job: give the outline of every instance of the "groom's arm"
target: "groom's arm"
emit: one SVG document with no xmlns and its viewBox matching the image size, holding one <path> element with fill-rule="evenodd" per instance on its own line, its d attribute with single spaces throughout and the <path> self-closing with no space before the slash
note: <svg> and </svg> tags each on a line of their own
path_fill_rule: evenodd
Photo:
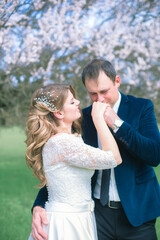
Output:
<svg viewBox="0 0 160 240">
<path fill-rule="evenodd" d="M 47 240 L 48 238 L 47 234 L 44 231 L 42 227 L 43 224 L 48 225 L 48 221 L 45 209 L 44 210 L 45 203 L 48 199 L 48 192 L 46 186 L 41 189 L 40 190 L 33 205 L 32 210 L 33 215 L 32 216 L 32 228 L 31 235 L 33 238 L 34 239 L 41 240 L 45 239 Z"/>
<path fill-rule="evenodd" d="M 43 209 L 45 205 L 46 200 L 47 202 L 48 200 L 48 193 L 47 188 L 45 185 L 44 187 L 40 189 L 33 205 L 32 209 L 32 211 L 34 207 L 37 206 L 41 206 Z"/>
</svg>

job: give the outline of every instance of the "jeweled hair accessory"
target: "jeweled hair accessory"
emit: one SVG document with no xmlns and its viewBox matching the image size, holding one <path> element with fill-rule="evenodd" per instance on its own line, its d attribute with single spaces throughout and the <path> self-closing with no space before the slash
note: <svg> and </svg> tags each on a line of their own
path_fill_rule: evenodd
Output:
<svg viewBox="0 0 160 240">
<path fill-rule="evenodd" d="M 58 96 L 57 96 L 53 99 L 50 98 L 54 95 L 52 94 L 48 91 L 47 94 L 47 96 L 44 95 L 43 88 L 41 88 L 41 97 L 37 98 L 35 98 L 33 99 L 37 102 L 36 103 L 40 102 L 45 104 L 45 105 L 51 109 L 51 111 L 55 111 L 57 110 L 54 104 L 54 101 L 57 100 Z M 53 92 L 54 94 L 54 91 Z"/>
</svg>

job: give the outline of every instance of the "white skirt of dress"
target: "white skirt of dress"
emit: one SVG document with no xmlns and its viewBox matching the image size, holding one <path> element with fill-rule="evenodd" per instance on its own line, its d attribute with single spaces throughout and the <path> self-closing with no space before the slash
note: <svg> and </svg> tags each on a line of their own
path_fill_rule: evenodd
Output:
<svg viewBox="0 0 160 240">
<path fill-rule="evenodd" d="M 45 224 L 43 227 L 44 230 L 48 236 L 48 240 L 98 240 L 97 233 L 95 218 L 94 213 L 94 203 L 92 200 L 91 202 L 79 205 L 70 205 L 65 203 L 61 203 L 55 202 L 46 203 L 46 207 L 47 215 L 49 223 L 47 226 Z M 30 236 L 28 240 L 32 240 L 34 239 Z"/>
</svg>

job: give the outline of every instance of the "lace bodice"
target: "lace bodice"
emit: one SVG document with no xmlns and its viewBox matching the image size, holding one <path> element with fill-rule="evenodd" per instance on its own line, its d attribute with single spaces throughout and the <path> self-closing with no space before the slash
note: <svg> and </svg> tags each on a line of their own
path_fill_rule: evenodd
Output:
<svg viewBox="0 0 160 240">
<path fill-rule="evenodd" d="M 94 169 L 105 169 L 114 167 L 117 165 L 115 160 L 111 151 L 103 151 L 85 144 L 80 136 L 76 136 L 71 134 L 64 133 L 60 133 L 50 138 L 44 147 L 42 152 L 43 158 L 43 166 L 47 182 L 49 201 L 66 202 L 64 203 L 76 204 L 88 201 L 91 199 L 91 178 L 94 173 Z"/>
</svg>

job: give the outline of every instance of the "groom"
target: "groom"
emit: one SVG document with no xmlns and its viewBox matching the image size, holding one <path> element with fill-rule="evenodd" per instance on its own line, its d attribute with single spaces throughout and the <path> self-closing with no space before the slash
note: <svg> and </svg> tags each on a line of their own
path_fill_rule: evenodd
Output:
<svg viewBox="0 0 160 240">
<path fill-rule="evenodd" d="M 82 75 L 82 80 L 87 90 L 92 102 L 97 101 L 108 103 L 113 107 L 105 113 L 105 120 L 113 133 L 118 144 L 122 158 L 122 164 L 110 171 L 96 171 L 92 180 L 92 187 L 93 197 L 95 201 L 95 214 L 97 223 L 98 237 L 99 240 L 114 240 L 118 239 L 129 240 L 157 240 L 155 228 L 156 219 L 160 214 L 160 187 L 153 168 L 157 166 L 160 162 L 160 136 L 155 117 L 152 103 L 149 99 L 136 98 L 132 96 L 127 96 L 119 92 L 121 81 L 111 63 L 102 59 L 93 59 L 84 69 Z M 48 197 L 46 187 L 39 191 L 33 207 L 32 230 L 32 234 L 34 238 L 40 240 L 47 237 L 43 231 L 41 226 L 42 222 L 47 224 L 46 214 L 45 216 L 44 204 Z M 100 147 L 100 143 L 96 130 L 92 121 L 91 113 L 92 105 L 83 110 L 83 138 L 86 143 L 95 147 Z"/>
</svg>

